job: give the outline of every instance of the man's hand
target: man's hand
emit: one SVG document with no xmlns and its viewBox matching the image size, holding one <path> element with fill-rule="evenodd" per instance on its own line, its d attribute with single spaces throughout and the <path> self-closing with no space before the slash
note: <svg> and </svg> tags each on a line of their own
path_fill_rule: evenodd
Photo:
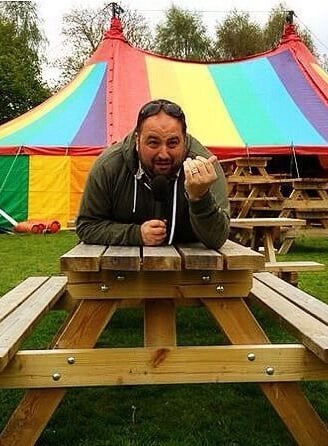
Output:
<svg viewBox="0 0 328 446">
<path fill-rule="evenodd" d="M 154 219 L 155 220 L 151 220 L 144 222 L 141 226 L 141 235 L 144 246 L 156 246 L 161 245 L 165 241 L 166 235 L 166 221 Z"/>
<path fill-rule="evenodd" d="M 217 174 L 214 165 L 217 160 L 216 156 L 212 154 L 208 159 L 204 157 L 198 156 L 194 159 L 188 158 L 187 157 L 183 164 L 185 176 L 185 184 L 184 182 L 185 189 L 191 201 L 198 201 L 206 194 L 209 189 L 210 185 L 214 183 L 217 178 Z"/>
</svg>

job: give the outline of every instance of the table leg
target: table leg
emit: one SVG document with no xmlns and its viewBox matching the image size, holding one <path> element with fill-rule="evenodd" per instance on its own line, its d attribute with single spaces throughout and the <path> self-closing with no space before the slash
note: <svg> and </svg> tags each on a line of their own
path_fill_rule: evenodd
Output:
<svg viewBox="0 0 328 446">
<path fill-rule="evenodd" d="M 273 241 L 272 233 L 270 229 L 264 229 L 263 233 L 264 235 L 263 239 L 265 251 L 265 260 L 271 262 L 276 262 L 276 258 L 274 246 Z"/>
<path fill-rule="evenodd" d="M 248 214 L 253 205 L 254 201 L 254 198 L 258 197 L 259 193 L 259 187 L 257 186 L 253 186 L 250 192 L 247 197 L 247 199 L 241 207 L 241 208 L 237 216 L 237 218 L 242 218 L 247 217 Z"/>
<path fill-rule="evenodd" d="M 0 436 L 0 442 L 1 446 L 30 446 L 34 445 L 57 407 L 61 401 L 65 394 L 67 389 L 61 388 L 56 389 L 38 389 L 28 390 L 17 408 L 12 415 Z M 108 301 L 88 300 L 80 303 L 60 333 L 55 343 L 55 348 L 92 348 L 117 308 L 117 302 L 109 300 Z"/>
<path fill-rule="evenodd" d="M 328 445 L 328 431 L 325 425 L 318 415 L 297 384 L 292 382 L 260 383 L 260 387 L 287 427 L 299 446 Z M 226 335 L 232 344 L 257 344 L 270 343 L 267 337 L 259 325 L 243 299 L 203 299 L 203 302 Z"/>
<path fill-rule="evenodd" d="M 175 305 L 173 299 L 158 299 L 154 300 L 146 298 L 144 306 L 144 346 L 172 346 L 176 345 L 176 332 L 175 309 Z"/>
</svg>

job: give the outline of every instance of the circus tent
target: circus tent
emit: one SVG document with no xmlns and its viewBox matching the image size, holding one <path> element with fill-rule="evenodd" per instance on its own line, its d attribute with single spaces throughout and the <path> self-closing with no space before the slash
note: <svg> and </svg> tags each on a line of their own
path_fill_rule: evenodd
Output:
<svg viewBox="0 0 328 446">
<path fill-rule="evenodd" d="M 179 103 L 186 113 L 188 130 L 219 157 L 289 154 L 328 156 L 328 76 L 295 32 L 294 24 L 287 24 L 281 42 L 276 49 L 247 58 L 224 63 L 205 63 L 176 60 L 132 47 L 124 38 L 120 20 L 113 16 L 110 28 L 97 50 L 70 84 L 39 106 L 0 127 L 0 208 L 17 221 L 32 219 L 57 219 L 64 227 L 76 216 L 87 173 L 96 156 L 106 147 L 119 140 L 134 128 L 137 111 L 141 105 L 152 99 L 167 98 Z M 8 220 L 0 218 L 0 225 L 8 226 Z"/>
</svg>

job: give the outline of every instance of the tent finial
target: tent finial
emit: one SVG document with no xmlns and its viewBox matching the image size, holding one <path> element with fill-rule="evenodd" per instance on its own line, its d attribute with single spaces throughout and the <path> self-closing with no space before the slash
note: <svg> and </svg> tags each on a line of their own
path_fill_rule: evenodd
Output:
<svg viewBox="0 0 328 446">
<path fill-rule="evenodd" d="M 117 18 L 119 19 L 121 14 L 125 12 L 124 11 L 122 7 L 116 3 L 114 2 L 113 2 L 109 4 L 109 8 L 110 6 L 112 11 L 112 16 L 113 18 Z"/>
<path fill-rule="evenodd" d="M 295 12 L 292 10 L 288 11 L 288 12 L 286 16 L 286 23 L 289 24 L 293 24 L 293 19 L 295 15 Z"/>
<path fill-rule="evenodd" d="M 296 16 L 295 12 L 293 10 L 289 10 L 287 14 L 285 20 L 284 28 L 282 37 L 280 41 L 280 45 L 281 44 L 293 41 L 301 41 L 301 39 L 298 34 L 296 29 L 296 25 L 294 23 L 294 16 Z"/>
</svg>

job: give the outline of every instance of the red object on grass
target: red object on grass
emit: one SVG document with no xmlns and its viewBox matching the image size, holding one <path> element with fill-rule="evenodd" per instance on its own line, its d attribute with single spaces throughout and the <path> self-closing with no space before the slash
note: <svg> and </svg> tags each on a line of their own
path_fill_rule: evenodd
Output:
<svg viewBox="0 0 328 446">
<path fill-rule="evenodd" d="M 60 222 L 55 220 L 28 220 L 23 222 L 17 223 L 14 227 L 15 232 L 22 233 L 55 233 L 59 231 L 61 227 Z"/>
</svg>

